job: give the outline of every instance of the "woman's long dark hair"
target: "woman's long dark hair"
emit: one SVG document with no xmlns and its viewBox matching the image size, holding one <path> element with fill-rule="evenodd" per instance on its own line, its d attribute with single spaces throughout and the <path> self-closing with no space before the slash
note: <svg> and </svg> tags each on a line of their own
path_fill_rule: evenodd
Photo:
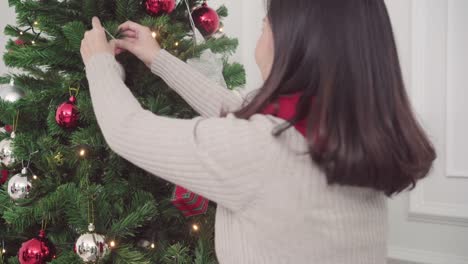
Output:
<svg viewBox="0 0 468 264">
<path fill-rule="evenodd" d="M 234 114 L 239 118 L 248 119 L 281 95 L 302 92 L 295 119 L 288 120 L 291 125 L 302 119 L 307 119 L 308 129 L 307 138 L 309 143 L 311 157 L 325 172 L 329 184 L 334 184 L 367 187 L 382 191 L 389 196 L 401 192 L 409 187 L 414 188 L 416 181 L 426 176 L 429 171 L 436 156 L 434 148 L 413 114 L 403 81 L 395 42 L 391 24 L 384 0 L 269 0 L 268 5 L 268 16 L 273 33 L 275 52 L 271 72 L 260 92 L 244 107 Z"/>
</svg>

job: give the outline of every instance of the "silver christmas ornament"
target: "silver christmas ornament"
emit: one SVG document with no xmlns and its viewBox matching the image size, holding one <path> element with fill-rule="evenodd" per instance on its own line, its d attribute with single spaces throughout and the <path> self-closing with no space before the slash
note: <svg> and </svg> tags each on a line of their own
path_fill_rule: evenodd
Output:
<svg viewBox="0 0 468 264">
<path fill-rule="evenodd" d="M 8 167 L 9 166 L 15 162 L 15 159 L 13 155 L 12 140 L 11 138 L 8 138 L 1 141 L 0 142 L 0 162 L 4 164 L 4 165 Z"/>
<path fill-rule="evenodd" d="M 12 78 L 9 84 L 10 85 L 5 85 L 0 88 L 0 98 L 5 101 L 11 102 L 15 102 L 24 97 L 24 92 L 18 87 L 14 84 L 14 80 Z"/>
<path fill-rule="evenodd" d="M 105 237 L 102 235 L 94 233 L 93 232 L 95 228 L 94 224 L 90 223 L 88 227 L 90 233 L 86 233 L 80 236 L 77 241 L 75 245 L 75 250 L 78 255 L 83 261 L 88 263 L 91 262 L 97 262 L 106 255 L 107 255 L 109 251 L 109 247 L 105 241 Z"/>
<path fill-rule="evenodd" d="M 8 182 L 8 193 L 11 198 L 11 199 L 15 200 L 27 198 L 28 195 L 32 187 L 32 185 L 27 176 L 27 169 L 23 168 L 21 173 L 19 173 L 13 176 Z"/>
</svg>

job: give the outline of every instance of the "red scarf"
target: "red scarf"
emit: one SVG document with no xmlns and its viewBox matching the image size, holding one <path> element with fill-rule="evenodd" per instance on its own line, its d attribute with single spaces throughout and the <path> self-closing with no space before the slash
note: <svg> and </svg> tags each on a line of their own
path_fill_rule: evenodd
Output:
<svg viewBox="0 0 468 264">
<path fill-rule="evenodd" d="M 296 114 L 296 107 L 300 98 L 302 94 L 301 92 L 293 94 L 281 96 L 275 101 L 266 106 L 261 112 L 262 114 L 275 116 L 284 120 L 287 121 L 291 120 Z M 305 119 L 297 121 L 294 126 L 297 131 L 301 133 L 306 138 L 306 128 L 307 124 Z"/>
</svg>

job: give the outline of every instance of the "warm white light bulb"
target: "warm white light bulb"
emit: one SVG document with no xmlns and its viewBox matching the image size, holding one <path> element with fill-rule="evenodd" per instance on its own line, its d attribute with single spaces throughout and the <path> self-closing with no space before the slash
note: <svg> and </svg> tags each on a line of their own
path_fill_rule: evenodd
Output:
<svg viewBox="0 0 468 264">
<path fill-rule="evenodd" d="M 155 244 L 153 243 L 152 242 L 150 246 L 153 250 L 155 248 Z"/>
<path fill-rule="evenodd" d="M 35 41 L 34 40 L 30 43 L 35 44 Z"/>
<path fill-rule="evenodd" d="M 198 231 L 199 230 L 199 226 L 197 224 L 193 224 L 192 228 L 193 228 L 194 231 Z"/>
<path fill-rule="evenodd" d="M 38 25 L 38 21 L 34 21 L 34 25 Z"/>
<path fill-rule="evenodd" d="M 224 28 L 222 27 L 218 29 L 220 30 L 218 31 L 223 32 L 224 30 Z"/>
<path fill-rule="evenodd" d="M 110 247 L 113 247 L 111 248 L 115 247 L 116 244 L 115 241 L 112 240 L 110 243 Z"/>
<path fill-rule="evenodd" d="M 152 37 L 155 38 L 157 37 L 157 34 L 154 30 L 152 33 Z"/>
<path fill-rule="evenodd" d="M 38 179 L 38 176 L 37 175 L 33 175 L 33 179 L 36 180 Z"/>
<path fill-rule="evenodd" d="M 5 254 L 6 252 L 6 250 L 4 249 L 2 249 L 2 253 Z"/>
<path fill-rule="evenodd" d="M 85 156 L 86 152 L 86 150 L 85 149 L 81 149 L 79 153 L 80 156 Z"/>
<path fill-rule="evenodd" d="M 175 46 L 179 46 L 179 42 L 175 42 Z"/>
<path fill-rule="evenodd" d="M 21 32 L 18 34 L 23 35 L 24 34 L 23 31 L 19 31 Z"/>
</svg>

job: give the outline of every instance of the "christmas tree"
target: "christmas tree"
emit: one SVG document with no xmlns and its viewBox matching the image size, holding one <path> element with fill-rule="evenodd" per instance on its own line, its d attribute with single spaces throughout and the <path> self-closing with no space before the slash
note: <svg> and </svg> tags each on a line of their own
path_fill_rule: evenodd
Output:
<svg viewBox="0 0 468 264">
<path fill-rule="evenodd" d="M 94 15 L 100 18 L 110 38 L 119 38 L 118 25 L 130 19 L 149 27 L 162 47 L 183 60 L 199 57 L 206 49 L 220 55 L 223 76 L 229 89 L 241 86 L 246 82 L 243 66 L 227 61 L 238 45 L 237 40 L 223 35 L 221 22 L 216 21 L 229 15 L 225 6 L 214 11 L 200 0 L 147 0 L 142 2 L 134 0 L 9 0 L 9 5 L 16 9 L 17 25 L 8 25 L 3 32 L 12 38 L 7 44 L 4 60 L 7 66 L 19 69 L 21 73 L 0 76 L 0 120 L 4 129 L 0 133 L 0 158 L 2 169 L 0 196 L 0 263 L 82 263 L 87 260 L 102 263 L 216 263 L 213 242 L 214 205 L 210 204 L 206 213 L 186 218 L 184 214 L 191 215 L 190 207 L 183 213 L 175 207 L 174 186 L 140 169 L 113 153 L 107 145 L 96 122 L 85 76 L 84 66 L 80 56 L 80 45 L 85 31 L 91 28 L 91 19 Z M 145 108 L 159 115 L 188 119 L 198 115 L 183 100 L 141 62 L 131 54 L 123 53 L 116 58 L 124 66 L 127 85 Z M 206 39 L 202 42 L 195 40 L 192 21 Z M 201 197 L 184 190 L 179 194 L 200 202 Z M 195 212 L 204 212 L 203 208 L 196 208 Z M 33 250 L 44 250 L 38 253 Z"/>
</svg>

